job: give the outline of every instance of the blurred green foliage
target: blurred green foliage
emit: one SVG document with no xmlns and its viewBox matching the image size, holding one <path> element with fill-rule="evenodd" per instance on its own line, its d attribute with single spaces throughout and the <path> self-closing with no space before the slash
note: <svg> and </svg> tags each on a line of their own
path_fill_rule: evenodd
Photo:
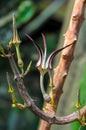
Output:
<svg viewBox="0 0 86 130">
<path fill-rule="evenodd" d="M 20 25 L 25 23 L 30 20 L 35 13 L 36 9 L 35 10 L 35 5 L 32 5 L 34 4 L 30 1 L 25 1 L 21 2 L 21 3 L 17 10 L 17 24 Z"/>
</svg>

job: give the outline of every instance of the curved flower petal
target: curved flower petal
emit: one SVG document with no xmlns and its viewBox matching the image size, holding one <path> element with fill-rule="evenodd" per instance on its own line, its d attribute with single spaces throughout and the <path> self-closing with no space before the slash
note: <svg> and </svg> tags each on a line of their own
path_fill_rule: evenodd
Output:
<svg viewBox="0 0 86 130">
<path fill-rule="evenodd" d="M 36 64 L 36 67 L 40 66 L 42 61 L 42 54 L 43 56 L 41 48 L 39 46 L 28 34 L 25 34 L 32 42 L 36 48 L 36 49 L 38 53 L 38 60 Z"/>
<path fill-rule="evenodd" d="M 42 67 L 45 68 L 46 57 L 47 53 L 46 40 L 46 39 L 43 33 L 42 34 L 43 41 L 44 47 L 44 51 L 42 59 Z"/>
<path fill-rule="evenodd" d="M 50 69 L 52 69 L 52 61 L 57 54 L 64 49 L 70 46 L 71 45 L 73 45 L 73 43 L 70 44 L 66 46 L 56 50 L 51 53 L 46 62 L 46 67 Z"/>
<path fill-rule="evenodd" d="M 47 51 L 46 40 L 45 36 L 42 32 L 42 36 L 44 45 L 44 54 L 46 55 L 47 52 L 45 51 Z"/>
</svg>

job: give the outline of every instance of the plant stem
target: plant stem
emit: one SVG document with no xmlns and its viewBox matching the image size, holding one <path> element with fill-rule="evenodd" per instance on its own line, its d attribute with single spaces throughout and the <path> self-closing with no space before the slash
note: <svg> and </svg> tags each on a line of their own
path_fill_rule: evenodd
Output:
<svg viewBox="0 0 86 130">
<path fill-rule="evenodd" d="M 46 102 L 49 102 L 51 99 L 49 95 L 45 92 L 43 81 L 44 79 L 44 75 L 40 73 L 40 86 L 43 97 Z"/>
</svg>

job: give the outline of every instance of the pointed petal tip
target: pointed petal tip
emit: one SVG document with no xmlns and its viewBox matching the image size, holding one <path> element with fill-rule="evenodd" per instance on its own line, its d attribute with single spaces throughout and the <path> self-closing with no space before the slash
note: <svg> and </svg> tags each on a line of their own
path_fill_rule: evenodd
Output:
<svg viewBox="0 0 86 130">
<path fill-rule="evenodd" d="M 42 32 L 41 34 L 43 39 L 44 47 L 44 53 L 46 53 L 47 46 L 46 45 L 46 39 L 44 34 Z"/>
<path fill-rule="evenodd" d="M 41 33 L 42 37 L 45 37 L 44 33 Z"/>
<path fill-rule="evenodd" d="M 34 41 L 31 36 L 26 33 L 25 34 L 33 43 Z"/>
<path fill-rule="evenodd" d="M 65 46 L 52 52 L 48 58 L 47 61 L 47 63 L 46 63 L 49 69 L 52 69 L 52 62 L 54 58 L 58 53 L 64 49 L 65 49 L 70 46 L 73 45 L 72 43 L 70 44 Z"/>
</svg>

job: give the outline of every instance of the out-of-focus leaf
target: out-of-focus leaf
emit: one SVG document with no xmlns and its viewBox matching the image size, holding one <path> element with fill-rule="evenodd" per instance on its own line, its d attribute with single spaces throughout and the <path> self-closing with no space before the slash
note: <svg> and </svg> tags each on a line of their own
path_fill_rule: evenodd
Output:
<svg viewBox="0 0 86 130">
<path fill-rule="evenodd" d="M 79 130 L 79 129 L 81 126 L 79 122 L 75 122 L 71 124 L 74 124 L 72 126 L 72 130 Z"/>
<path fill-rule="evenodd" d="M 38 29 L 42 24 L 43 26 L 43 23 L 45 23 L 57 10 L 63 5 L 66 0 L 55 0 L 44 10 L 31 22 L 25 27 L 23 31 L 26 32 L 30 31 L 28 32 L 31 33 Z M 29 28 L 29 29 L 28 30 L 28 28 Z"/>
<path fill-rule="evenodd" d="M 35 12 L 35 8 L 34 4 L 30 1 L 23 1 L 20 5 L 17 11 L 17 22 L 20 26 L 20 24 L 24 24 L 26 22 L 31 19 Z"/>
<path fill-rule="evenodd" d="M 15 130 L 17 126 L 16 121 L 17 120 L 19 116 L 17 111 L 11 111 L 9 116 L 8 123 L 8 130 Z"/>
</svg>

